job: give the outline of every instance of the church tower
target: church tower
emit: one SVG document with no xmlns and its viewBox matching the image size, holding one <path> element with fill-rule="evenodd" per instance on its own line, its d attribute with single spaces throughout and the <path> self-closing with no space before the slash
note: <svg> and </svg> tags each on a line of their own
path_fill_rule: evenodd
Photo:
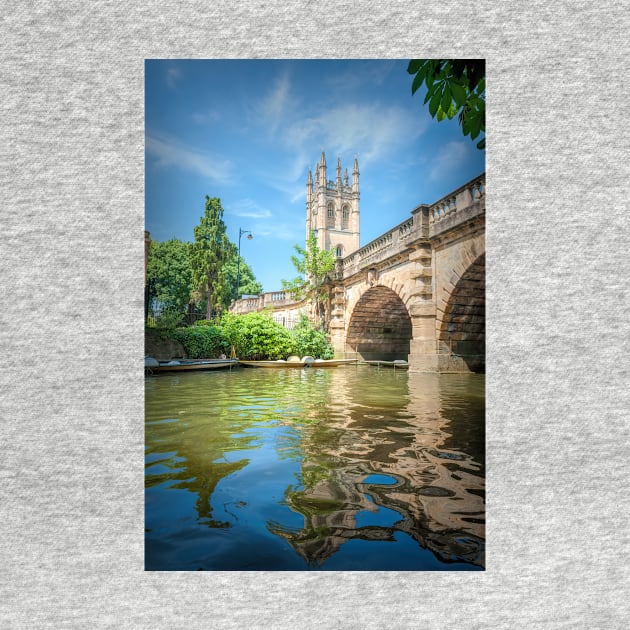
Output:
<svg viewBox="0 0 630 630">
<path fill-rule="evenodd" d="M 309 169 L 306 186 L 306 238 L 308 239 L 312 230 L 317 230 L 318 245 L 322 249 L 331 250 L 336 257 L 344 257 L 360 248 L 359 202 L 359 174 L 358 161 L 355 157 L 351 184 L 349 180 L 347 167 L 342 179 L 341 159 L 337 160 L 335 180 L 328 180 L 325 153 L 322 152 L 320 161 L 316 167 L 315 182 L 313 182 L 312 173 Z"/>
</svg>

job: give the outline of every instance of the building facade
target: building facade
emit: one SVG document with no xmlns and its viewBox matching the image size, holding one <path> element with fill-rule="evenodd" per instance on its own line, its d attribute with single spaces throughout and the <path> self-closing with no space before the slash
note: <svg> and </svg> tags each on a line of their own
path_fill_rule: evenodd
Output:
<svg viewBox="0 0 630 630">
<path fill-rule="evenodd" d="M 333 252 L 337 258 L 342 258 L 360 248 L 359 170 L 358 161 L 355 157 L 351 182 L 346 168 L 342 178 L 341 159 L 337 160 L 335 180 L 328 180 L 325 152 L 322 152 L 320 161 L 316 168 L 316 176 L 314 181 L 309 169 L 306 187 L 306 239 L 307 241 L 312 231 L 316 231 L 319 247 Z"/>
</svg>

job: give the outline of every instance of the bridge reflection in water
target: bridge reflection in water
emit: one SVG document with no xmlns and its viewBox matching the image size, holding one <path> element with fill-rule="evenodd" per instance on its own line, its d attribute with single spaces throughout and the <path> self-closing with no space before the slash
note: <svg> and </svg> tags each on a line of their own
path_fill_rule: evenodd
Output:
<svg viewBox="0 0 630 630">
<path fill-rule="evenodd" d="M 471 374 L 417 374 L 364 367 L 346 367 L 335 370 L 241 370 L 230 373 L 147 378 L 147 569 L 266 570 L 426 570 L 477 569 L 484 567 L 484 473 L 484 376 Z M 193 492 L 194 503 L 180 494 Z"/>
</svg>

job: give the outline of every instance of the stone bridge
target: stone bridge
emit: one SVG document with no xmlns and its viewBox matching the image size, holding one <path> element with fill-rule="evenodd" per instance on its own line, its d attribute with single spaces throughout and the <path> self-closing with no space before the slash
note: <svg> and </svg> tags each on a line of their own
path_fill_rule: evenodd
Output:
<svg viewBox="0 0 630 630">
<path fill-rule="evenodd" d="M 331 298 L 328 310 L 330 337 L 337 354 L 369 360 L 408 359 L 410 371 L 485 371 L 485 173 L 430 205 L 420 205 L 413 209 L 409 218 L 364 246 L 343 258 L 339 258 L 331 281 Z M 233 310 L 245 312 L 271 306 L 276 319 L 286 324 L 305 305 L 292 302 L 281 291 L 238 302 Z"/>
</svg>

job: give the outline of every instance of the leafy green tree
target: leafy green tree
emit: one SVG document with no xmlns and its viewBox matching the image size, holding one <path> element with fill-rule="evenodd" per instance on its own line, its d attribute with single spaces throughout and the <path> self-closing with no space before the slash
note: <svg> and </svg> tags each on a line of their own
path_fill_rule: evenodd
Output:
<svg viewBox="0 0 630 630">
<path fill-rule="evenodd" d="M 192 279 L 193 295 L 199 302 L 205 294 L 207 319 L 211 319 L 216 300 L 221 294 L 226 278 L 224 266 L 229 250 L 229 241 L 226 234 L 226 228 L 223 218 L 224 211 L 219 198 L 212 198 L 206 196 L 204 215 L 200 218 L 200 224 L 194 228 L 195 241 L 190 247 L 190 258 L 192 270 Z"/>
<path fill-rule="evenodd" d="M 192 286 L 192 275 L 189 256 L 189 244 L 176 239 L 163 242 L 151 241 L 147 266 L 147 280 L 149 288 L 149 297 L 150 301 L 159 305 L 163 311 L 175 311 L 181 314 L 185 311 L 190 299 L 190 294 Z"/>
<path fill-rule="evenodd" d="M 325 305 L 329 297 L 330 287 L 326 281 L 328 275 L 335 267 L 335 258 L 332 252 L 318 248 L 317 237 L 312 230 L 305 249 L 296 244 L 294 248 L 299 256 L 292 255 L 291 261 L 299 275 L 294 279 L 289 281 L 282 279 L 283 289 L 289 293 L 296 300 L 308 299 L 312 304 L 314 309 L 316 324 L 325 328 Z"/>
<path fill-rule="evenodd" d="M 241 256 L 240 267 L 240 287 L 236 287 L 238 272 L 238 252 L 237 248 L 233 243 L 229 242 L 228 251 L 226 257 L 226 261 L 224 267 L 226 281 L 223 285 L 220 300 L 221 304 L 226 311 L 230 303 L 241 295 L 246 294 L 258 294 L 262 293 L 262 284 L 256 280 L 254 273 L 250 267 Z"/>
<path fill-rule="evenodd" d="M 412 95 L 424 84 L 427 90 L 423 104 L 429 104 L 429 114 L 440 122 L 446 118 L 451 119 L 457 114 L 464 135 L 470 135 L 472 141 L 481 133 L 485 133 L 485 60 L 473 59 L 415 59 L 410 61 L 407 70 L 413 76 Z M 477 148 L 485 149 L 485 136 L 477 144 Z"/>
</svg>

